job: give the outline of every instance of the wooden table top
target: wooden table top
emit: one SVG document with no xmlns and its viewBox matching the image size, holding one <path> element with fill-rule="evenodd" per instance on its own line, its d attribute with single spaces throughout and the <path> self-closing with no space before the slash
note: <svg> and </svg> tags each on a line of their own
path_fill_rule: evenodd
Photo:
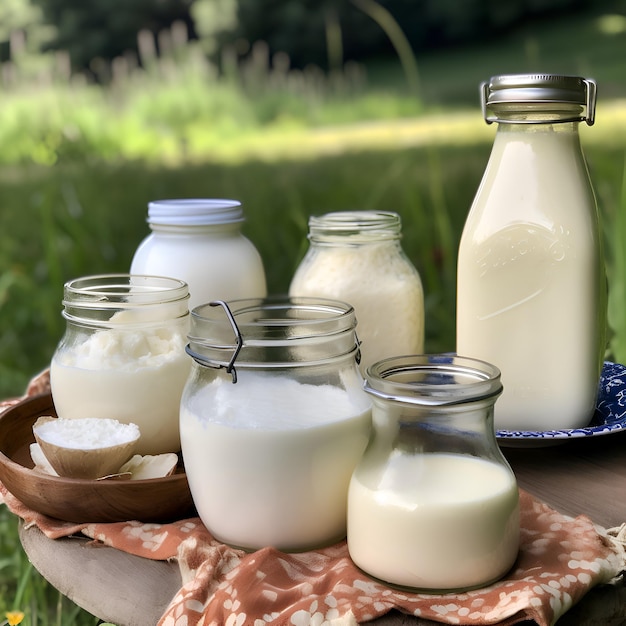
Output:
<svg viewBox="0 0 626 626">
<path fill-rule="evenodd" d="M 122 626 L 154 626 L 182 584 L 177 564 L 136 557 L 108 547 L 84 550 L 84 544 L 91 540 L 80 538 L 48 539 L 35 527 L 27 529 L 21 526 L 20 537 L 23 547 L 32 563 L 49 582 L 77 604 L 101 619 Z M 544 447 L 503 448 L 521 487 L 567 516 L 587 515 L 596 523 L 607 528 L 617 527 L 626 521 L 626 431 L 612 434 L 565 441 L 559 445 Z M 607 585 L 591 590 L 583 600 L 558 621 L 558 626 L 618 626 L 626 623 L 626 584 Z M 378 626 L 424 626 L 435 623 L 394 612 L 368 623 Z"/>
</svg>

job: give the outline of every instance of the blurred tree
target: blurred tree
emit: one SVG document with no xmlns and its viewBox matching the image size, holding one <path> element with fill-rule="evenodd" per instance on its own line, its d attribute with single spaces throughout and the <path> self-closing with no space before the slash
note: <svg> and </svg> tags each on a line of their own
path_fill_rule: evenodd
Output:
<svg viewBox="0 0 626 626">
<path fill-rule="evenodd" d="M 8 31 L 31 24 L 54 26 L 44 39 L 31 38 L 44 49 L 68 51 L 74 69 L 87 69 L 94 58 L 110 60 L 129 51 L 137 51 L 137 36 L 140 31 L 149 31 L 155 34 L 179 20 L 186 25 L 189 38 L 200 39 L 206 54 L 216 57 L 226 44 L 266 41 L 270 54 L 281 52 L 288 54 L 292 66 L 301 67 L 311 63 L 325 67 L 338 67 L 347 60 L 358 60 L 398 53 L 389 32 L 389 18 L 400 28 L 413 53 L 445 45 L 466 43 L 499 32 L 524 20 L 610 4 L 617 0 L 366 0 L 323 0 L 0 0 L 0 55 L 7 54 Z M 387 18 L 387 27 L 378 20 L 377 15 Z M 376 4 L 379 11 L 370 10 Z"/>
<path fill-rule="evenodd" d="M 191 16 L 194 22 L 195 30 L 205 52 L 212 56 L 218 54 L 219 38 L 221 33 L 233 32 L 237 24 L 237 0 L 194 0 L 191 9 Z"/>
<path fill-rule="evenodd" d="M 69 53 L 73 69 L 85 69 L 94 58 L 112 59 L 128 51 L 137 49 L 137 35 L 142 29 L 157 33 L 177 20 L 186 23 L 190 38 L 196 37 L 190 13 L 190 8 L 193 0 L 88 0 L 31 0 L 41 8 L 48 23 L 56 25 L 57 31 L 56 37 L 48 44 L 48 48 L 65 50 Z"/>
<path fill-rule="evenodd" d="M 38 53 L 56 35 L 54 26 L 45 24 L 44 16 L 40 7 L 32 4 L 31 0 L 1 0 L 0 5 L 0 62 L 4 62 L 26 52 L 34 54 Z"/>
<path fill-rule="evenodd" d="M 361 60 L 368 57 L 385 55 L 393 51 L 392 43 L 378 22 L 360 8 L 357 0 L 237 0 L 237 19 L 235 28 L 222 32 L 222 42 L 241 37 L 249 41 L 265 40 L 272 52 L 283 51 L 288 53 L 294 66 L 301 66 L 307 63 L 326 65 L 328 61 L 328 24 L 336 19 L 341 35 L 341 47 L 344 59 Z M 466 43 L 514 25 L 522 20 L 548 14 L 553 15 L 602 4 L 601 0 L 481 0 L 374 0 L 402 29 L 413 50 L 419 51 L 445 45 Z"/>
</svg>

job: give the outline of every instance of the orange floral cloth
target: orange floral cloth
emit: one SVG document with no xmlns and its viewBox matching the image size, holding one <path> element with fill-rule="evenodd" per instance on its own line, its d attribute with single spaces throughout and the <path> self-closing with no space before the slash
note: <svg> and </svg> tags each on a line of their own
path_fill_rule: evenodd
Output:
<svg viewBox="0 0 626 626">
<path fill-rule="evenodd" d="M 595 525 L 586 515 L 573 518 L 562 515 L 524 491 L 520 492 L 521 515 L 520 552 L 515 565 L 505 578 L 487 587 L 469 592 L 440 595 L 411 593 L 396 590 L 373 580 L 356 568 L 350 559 L 345 541 L 324 549 L 288 555 L 269 547 L 249 554 L 215 541 L 197 516 L 163 525 L 133 521 L 115 523 L 67 523 L 38 514 L 21 503 L 0 484 L 0 495 L 10 510 L 23 519 L 26 525 L 35 525 L 49 537 L 54 539 L 79 533 L 98 542 L 137 556 L 158 560 L 176 560 L 180 567 L 183 584 L 159 621 L 158 626 L 350 626 L 382 616 L 393 609 L 440 623 L 469 625 L 512 624 L 532 619 L 540 626 L 550 626 L 593 587 L 614 580 L 626 571 L 626 526 L 608 531 Z"/>
</svg>

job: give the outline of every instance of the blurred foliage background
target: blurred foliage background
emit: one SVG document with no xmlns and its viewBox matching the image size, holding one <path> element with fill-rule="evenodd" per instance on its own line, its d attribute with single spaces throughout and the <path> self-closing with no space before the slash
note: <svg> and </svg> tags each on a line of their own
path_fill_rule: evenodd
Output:
<svg viewBox="0 0 626 626">
<path fill-rule="evenodd" d="M 138 52 L 136 34 L 144 29 L 155 34 L 180 20 L 186 27 L 190 38 L 201 40 L 205 51 L 216 60 L 223 45 L 243 42 L 266 41 L 271 53 L 286 52 L 295 68 L 314 63 L 326 69 L 347 61 L 361 61 L 377 56 L 388 56 L 394 53 L 393 45 L 382 26 L 383 16 L 389 15 L 400 28 L 415 53 L 471 43 L 496 35 L 501 36 L 511 29 L 539 18 L 557 19 L 561 16 L 606 4 L 591 0 L 466 0 L 289 0 L 92 0 L 88 4 L 72 0 L 5 0 L 0 15 L 4 28 L 4 60 L 8 59 L 7 50 L 12 32 L 25 28 L 33 51 L 59 50 L 69 52 L 73 70 L 87 70 L 96 59 L 112 60 L 131 51 Z"/>
<path fill-rule="evenodd" d="M 63 282 L 81 275 L 128 270 L 133 251 L 147 233 L 146 206 L 150 199 L 169 197 L 232 197 L 243 200 L 247 216 L 246 233 L 262 252 L 272 293 L 286 292 L 291 276 L 306 247 L 307 219 L 313 213 L 354 208 L 393 209 L 403 218 L 405 250 L 422 275 L 426 292 L 427 351 L 454 350 L 456 244 L 487 159 L 494 130 L 482 122 L 477 94 L 480 82 L 497 73 L 550 71 L 594 76 L 599 83 L 598 124 L 582 132 L 606 225 L 611 288 L 611 357 L 626 359 L 626 323 L 623 319 L 622 277 L 626 275 L 621 236 L 622 168 L 626 129 L 621 101 L 626 95 L 626 5 L 620 0 L 514 0 L 504 3 L 491 0 L 177 0 L 3 0 L 0 9 L 0 396 L 21 395 L 29 378 L 46 366 L 63 331 L 60 302 Z"/>
</svg>

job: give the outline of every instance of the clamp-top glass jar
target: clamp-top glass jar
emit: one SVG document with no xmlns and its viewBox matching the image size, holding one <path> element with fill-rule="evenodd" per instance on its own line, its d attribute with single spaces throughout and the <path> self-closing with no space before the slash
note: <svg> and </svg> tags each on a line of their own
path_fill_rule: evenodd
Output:
<svg viewBox="0 0 626 626">
<path fill-rule="evenodd" d="M 188 351 L 193 358 L 192 370 L 181 401 L 180 429 L 183 458 L 193 499 L 201 519 L 210 532 L 221 541 L 247 550 L 268 546 L 293 551 L 328 545 L 345 537 L 347 490 L 351 474 L 367 443 L 371 425 L 370 402 L 362 387 L 362 379 L 357 367 L 357 346 L 354 310 L 346 303 L 319 299 L 318 298 L 246 300 L 210 303 L 193 309 Z"/>
<path fill-rule="evenodd" d="M 362 345 L 361 373 L 374 362 L 390 356 L 423 352 L 424 338 L 424 300 L 421 278 L 401 247 L 401 218 L 397 213 L 380 211 L 344 211 L 309 218 L 309 234 L 310 246 L 292 279 L 289 294 L 296 297 L 303 296 L 331 298 L 350 303 L 354 307 L 358 323 L 358 335 Z"/>
<path fill-rule="evenodd" d="M 121 422 L 138 424 L 141 434 L 137 449 L 138 454 L 156 454 L 179 451 L 180 447 L 178 423 L 180 399 L 190 368 L 190 360 L 185 353 L 186 336 L 189 328 L 188 287 L 183 281 L 171 278 L 121 274 L 84 277 L 70 281 L 64 286 L 63 315 L 66 320 L 66 330 L 51 360 L 51 392 L 58 416 L 67 419 L 91 417 L 116 419 Z"/>
<path fill-rule="evenodd" d="M 225 300 L 266 296 L 267 290 L 264 268 L 260 254 L 251 242 L 241 232 L 244 216 L 241 202 L 225 199 L 175 199 L 153 201 L 148 204 L 148 222 L 152 232 L 139 246 L 133 258 L 130 270 L 131 274 L 144 274 L 176 277 L 188 283 L 190 295 L 189 308 L 218 299 Z"/>
<path fill-rule="evenodd" d="M 605 344 L 606 287 L 598 212 L 577 129 L 581 120 L 592 126 L 595 114 L 596 84 L 591 80 L 577 77 L 544 74 L 496 76 L 482 86 L 482 104 L 486 123 L 499 123 L 489 161 L 466 222 L 458 251 L 457 352 L 486 360 L 501 368 L 504 391 L 495 411 L 496 429 L 515 431 L 536 431 L 579 428 L 588 424 L 593 415 Z"/>
<path fill-rule="evenodd" d="M 519 549 L 519 496 L 514 474 L 498 448 L 493 425 L 493 406 L 502 389 L 499 370 L 495 366 L 478 360 L 448 355 L 419 355 L 383 360 L 368 369 L 365 390 L 371 395 L 373 431 L 369 444 L 353 475 L 349 488 L 347 537 L 349 552 L 356 565 L 371 575 L 397 586 L 433 592 L 463 590 L 484 586 L 502 577 L 514 563 Z"/>
</svg>

